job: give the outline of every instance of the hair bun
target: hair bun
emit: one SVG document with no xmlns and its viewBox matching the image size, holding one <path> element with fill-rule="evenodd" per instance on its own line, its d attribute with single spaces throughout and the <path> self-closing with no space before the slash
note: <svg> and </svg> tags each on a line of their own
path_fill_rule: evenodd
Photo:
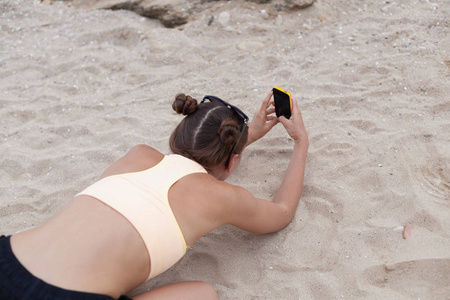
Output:
<svg viewBox="0 0 450 300">
<path fill-rule="evenodd" d="M 197 100 L 188 95 L 182 94 L 178 94 L 175 98 L 174 103 L 173 101 L 172 108 L 179 114 L 188 115 L 194 112 L 197 108 Z"/>
<path fill-rule="evenodd" d="M 236 121 L 230 118 L 228 118 L 223 121 L 222 122 L 219 130 L 218 131 L 218 135 L 219 133 L 222 142 L 226 145 L 230 145 L 236 143 L 240 133 L 239 128 L 239 126 Z"/>
</svg>

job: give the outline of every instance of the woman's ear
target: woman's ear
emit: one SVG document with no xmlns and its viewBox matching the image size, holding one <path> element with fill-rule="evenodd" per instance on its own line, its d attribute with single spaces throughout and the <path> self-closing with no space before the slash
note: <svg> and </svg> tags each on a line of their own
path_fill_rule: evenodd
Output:
<svg viewBox="0 0 450 300">
<path fill-rule="evenodd" d="M 240 162 L 240 155 L 235 153 L 233 153 L 230 158 L 230 160 L 227 168 L 226 168 L 228 173 L 232 173 L 238 166 Z"/>
</svg>

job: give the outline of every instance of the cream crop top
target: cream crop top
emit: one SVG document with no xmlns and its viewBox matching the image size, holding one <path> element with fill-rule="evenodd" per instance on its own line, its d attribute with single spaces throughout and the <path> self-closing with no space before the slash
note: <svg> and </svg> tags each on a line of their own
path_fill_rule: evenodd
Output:
<svg viewBox="0 0 450 300">
<path fill-rule="evenodd" d="M 184 176 L 195 173 L 206 173 L 205 169 L 196 162 L 180 155 L 167 155 L 158 164 L 151 168 L 138 172 L 119 174 L 103 178 L 77 195 L 85 195 L 94 197 L 111 207 L 124 216 L 135 228 L 140 235 L 146 246 L 151 262 L 150 272 L 148 279 L 152 278 L 165 271 L 178 261 L 186 252 L 186 245 L 185 240 L 173 213 L 168 201 L 168 191 L 173 184 Z"/>
</svg>

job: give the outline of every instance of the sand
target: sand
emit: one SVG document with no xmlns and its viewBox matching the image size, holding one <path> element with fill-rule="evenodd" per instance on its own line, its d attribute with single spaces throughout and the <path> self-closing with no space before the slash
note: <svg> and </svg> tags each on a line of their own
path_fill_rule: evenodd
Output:
<svg viewBox="0 0 450 300">
<path fill-rule="evenodd" d="M 53 2 L 50 6 L 27 0 L 0 0 L 0 234 L 14 234 L 45 222 L 79 191 L 96 180 L 103 170 L 135 144 L 145 143 L 169 154 L 168 137 L 181 118 L 169 107 L 176 93 L 183 92 L 200 99 L 205 94 L 217 95 L 237 105 L 251 116 L 274 84 L 287 89 L 298 99 L 310 139 L 304 192 L 295 217 L 287 228 L 275 234 L 254 235 L 230 226 L 223 227 L 200 239 L 181 261 L 168 271 L 139 287 L 132 294 L 181 280 L 202 280 L 214 285 L 221 299 L 450 299 L 450 43 L 449 26 L 450 6 L 447 0 L 341 1 L 320 0 L 308 9 L 278 12 L 267 5 L 241 1 L 212 2 L 190 17 L 188 24 L 172 29 L 128 11 L 97 10 L 77 7 L 68 2 Z M 293 145 L 280 123 L 264 139 L 249 146 L 239 169 L 228 181 L 243 186 L 259 197 L 270 199 L 280 185 Z M 403 239 L 403 229 L 408 223 L 413 227 L 408 239 Z"/>
</svg>

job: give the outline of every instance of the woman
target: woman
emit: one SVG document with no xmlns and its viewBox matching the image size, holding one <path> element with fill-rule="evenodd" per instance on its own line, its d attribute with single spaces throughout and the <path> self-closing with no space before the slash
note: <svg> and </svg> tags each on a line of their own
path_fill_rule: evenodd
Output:
<svg viewBox="0 0 450 300">
<path fill-rule="evenodd" d="M 297 102 L 293 98 L 293 110 L 291 119 L 273 117 L 273 93 L 269 93 L 256 113 L 251 125 L 247 126 L 248 117 L 240 110 L 214 96 L 206 96 L 199 105 L 191 96 L 177 95 L 172 107 L 175 111 L 186 115 L 170 137 L 170 146 L 174 154 L 166 156 L 151 147 L 143 145 L 136 146 L 106 170 L 98 181 L 79 194 L 51 219 L 39 227 L 0 240 L 0 299 L 127 299 L 126 294 L 147 280 L 165 271 L 182 257 L 188 247 L 194 244 L 198 239 L 221 225 L 230 224 L 254 233 L 266 233 L 278 231 L 288 225 L 294 215 L 301 195 L 308 144 L 308 138 Z M 266 134 L 279 120 L 294 140 L 293 152 L 284 178 L 279 190 L 272 201 L 257 199 L 244 188 L 228 184 L 223 181 L 238 167 L 243 149 Z M 201 282 L 182 282 L 159 288 L 139 295 L 133 299 L 217 299 L 217 294 L 209 284 Z"/>
</svg>

